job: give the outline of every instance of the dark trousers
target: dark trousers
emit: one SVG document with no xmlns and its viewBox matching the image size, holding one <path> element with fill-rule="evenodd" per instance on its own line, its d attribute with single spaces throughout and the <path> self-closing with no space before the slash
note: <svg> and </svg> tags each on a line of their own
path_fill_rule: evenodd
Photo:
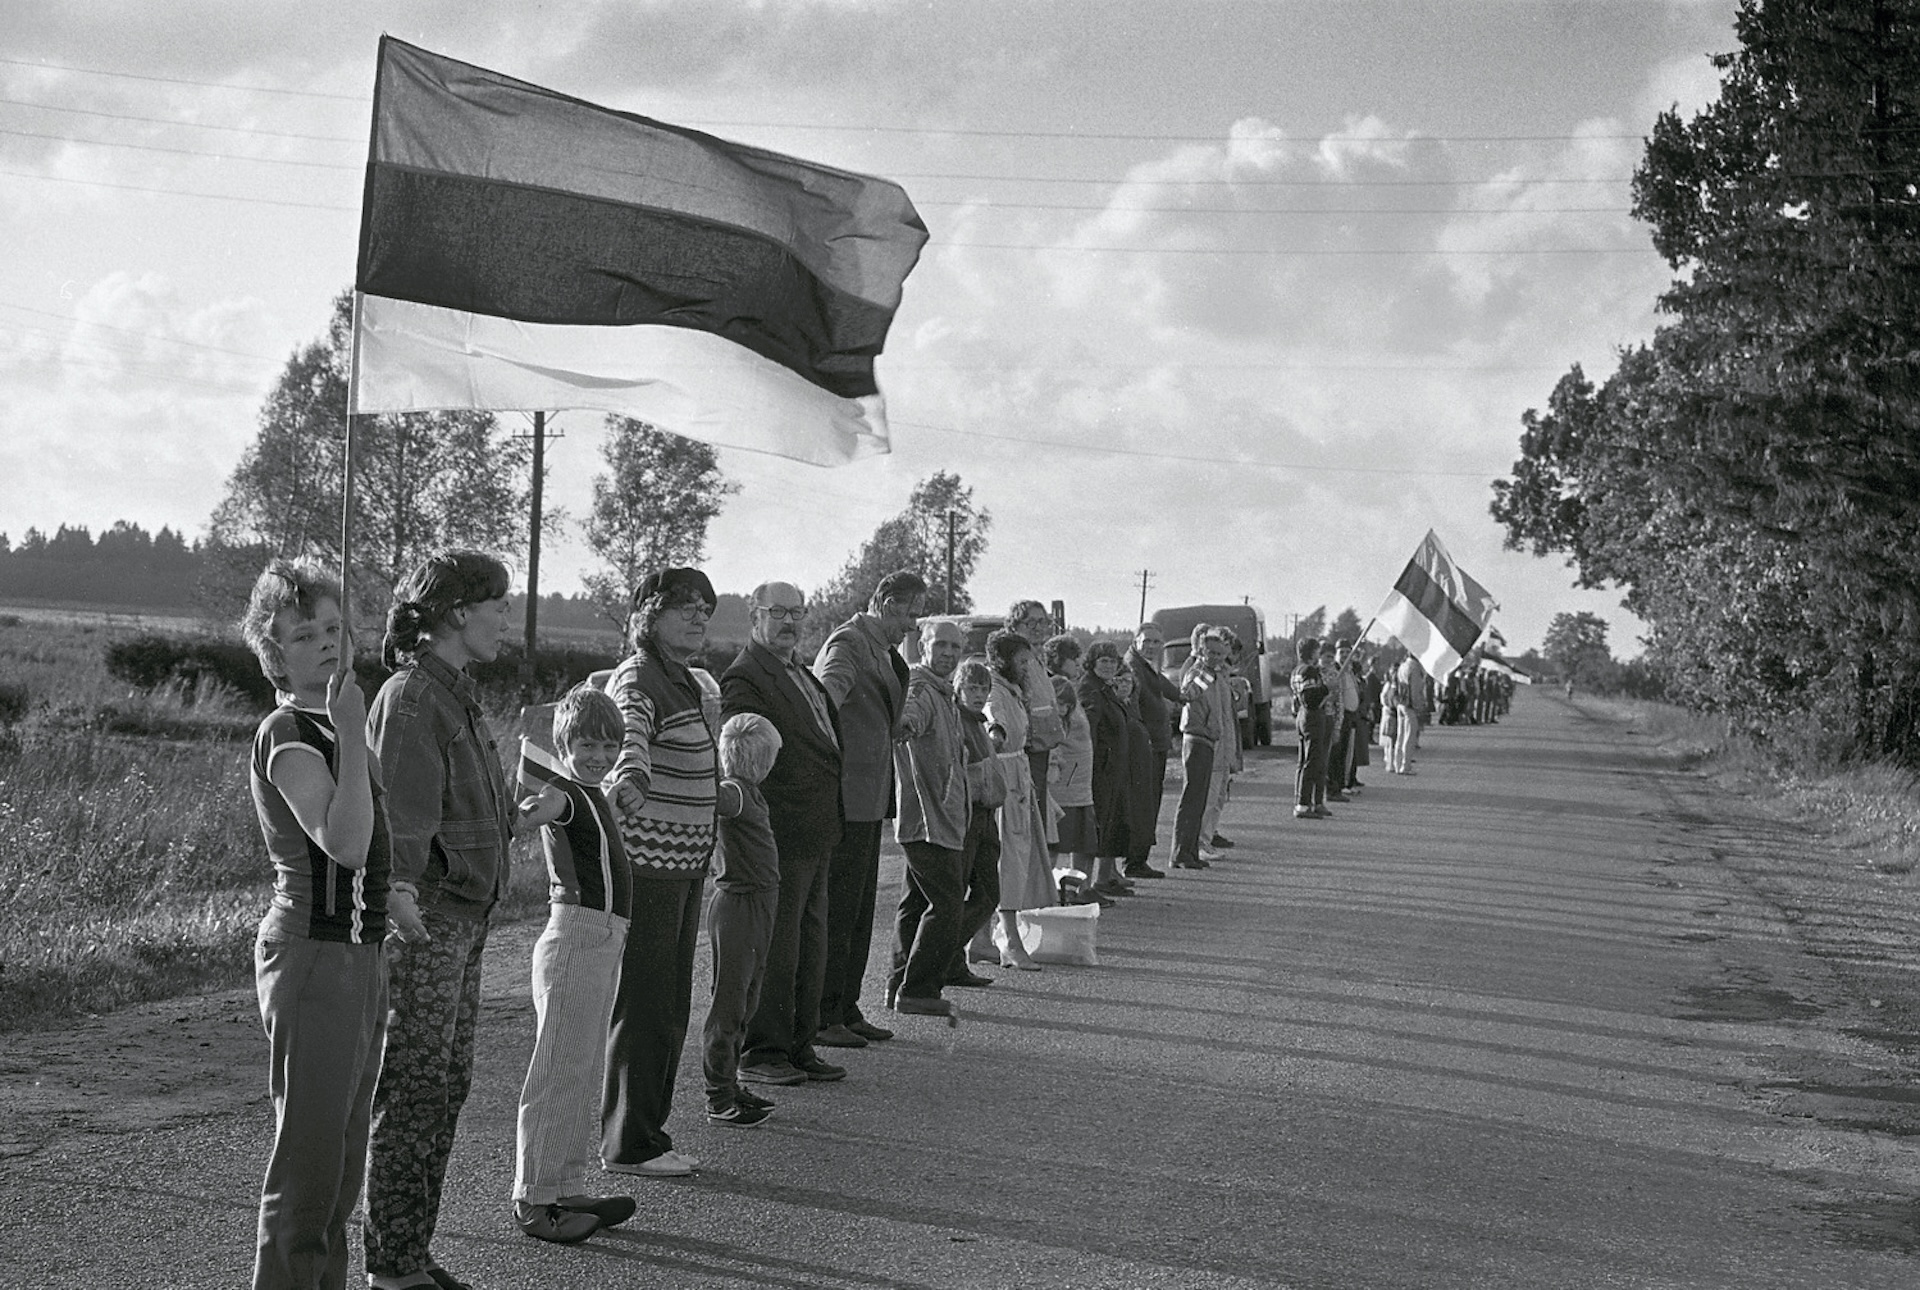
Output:
<svg viewBox="0 0 1920 1290">
<path fill-rule="evenodd" d="M 1337 722 L 1330 745 L 1329 764 L 1327 779 L 1328 785 L 1335 791 L 1342 791 L 1349 785 L 1352 779 L 1354 740 L 1356 718 L 1354 714 L 1344 712 Z"/>
<path fill-rule="evenodd" d="M 962 852 L 963 869 L 967 876 L 966 895 L 962 912 L 959 940 L 950 961 L 949 975 L 956 977 L 968 972 L 965 957 L 966 945 L 989 924 L 998 908 L 1000 896 L 999 860 L 1000 856 L 999 824 L 995 809 L 976 806 L 971 811 L 969 827 Z"/>
<path fill-rule="evenodd" d="M 923 841 L 904 842 L 906 870 L 902 896 L 895 922 L 895 939 L 890 987 L 896 994 L 914 998 L 939 998 L 956 949 L 960 946 L 968 877 L 963 851 Z"/>
<path fill-rule="evenodd" d="M 277 1128 L 263 1183 L 258 1218 L 253 1290 L 312 1290 L 317 1287 L 344 1287 L 348 1273 L 348 1221 L 357 1205 L 365 1175 L 373 1093 L 380 1069 L 388 1016 L 387 967 L 383 944 L 342 944 L 297 938 L 271 939 L 263 934 L 255 945 L 257 999 L 269 1046 L 269 1083 Z"/>
<path fill-rule="evenodd" d="M 1156 752 L 1152 759 L 1152 777 L 1150 791 L 1139 794 L 1129 803 L 1134 815 L 1126 858 L 1126 869 L 1133 870 L 1147 866 L 1149 855 L 1156 839 L 1157 823 L 1164 795 L 1169 754 Z"/>
<path fill-rule="evenodd" d="M 708 903 L 708 926 L 712 963 L 712 997 L 703 1029 L 703 1072 L 710 1109 L 722 1109 L 732 1104 L 738 1091 L 737 1077 L 745 1025 L 758 1006 L 766 964 L 766 955 L 779 898 L 778 891 L 734 892 L 717 887 Z"/>
<path fill-rule="evenodd" d="M 827 938 L 819 1021 L 821 1028 L 864 1020 L 858 1002 L 870 951 L 876 904 L 880 840 L 884 821 L 844 822 L 840 839 L 831 856 L 827 896 Z"/>
<path fill-rule="evenodd" d="M 820 1023 L 821 996 L 825 977 L 828 924 L 829 865 L 832 849 L 782 831 L 776 823 L 775 834 L 779 851 L 780 887 L 766 959 L 765 973 L 758 1004 L 747 1025 L 741 1062 L 750 1065 L 798 1057 L 811 1048 Z"/>
<path fill-rule="evenodd" d="M 1184 781 L 1177 808 L 1175 828 L 1175 860 L 1196 860 L 1202 840 L 1200 834 L 1210 789 L 1215 748 L 1211 742 L 1186 736 L 1182 742 L 1182 762 Z"/>
<path fill-rule="evenodd" d="M 1296 805 L 1302 807 L 1323 806 L 1327 792 L 1330 720 L 1316 708 L 1298 713 L 1296 724 L 1299 737 L 1299 758 L 1296 776 Z"/>
<path fill-rule="evenodd" d="M 703 879 L 637 877 L 633 884 L 633 907 L 608 1039 L 606 1083 L 602 1109 L 602 1158 L 606 1163 L 638 1164 L 672 1150 L 673 1142 L 665 1129 L 689 1021 L 696 942 L 699 928 Z"/>
</svg>

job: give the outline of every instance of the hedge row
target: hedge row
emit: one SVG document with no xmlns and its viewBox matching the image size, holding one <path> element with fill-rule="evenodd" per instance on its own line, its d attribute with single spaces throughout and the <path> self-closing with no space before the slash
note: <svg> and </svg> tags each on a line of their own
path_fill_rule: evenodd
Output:
<svg viewBox="0 0 1920 1290">
<path fill-rule="evenodd" d="M 177 684 L 193 692 L 210 680 L 241 694 L 264 713 L 274 703 L 274 687 L 262 674 L 253 653 L 242 644 L 213 637 L 187 637 L 148 633 L 109 642 L 105 654 L 106 669 L 117 679 L 144 691 Z M 572 645 L 541 647 L 536 658 L 530 693 L 535 701 L 551 700 L 595 672 L 614 668 L 622 656 L 615 651 Z M 516 709 L 526 696 L 521 679 L 522 645 L 508 644 L 494 661 L 473 665 L 471 671 L 489 708 L 499 711 Z M 717 676 L 739 655 L 740 645 L 716 641 L 697 655 L 695 662 Z M 354 669 L 370 697 L 390 674 L 376 656 L 359 656 Z"/>
</svg>

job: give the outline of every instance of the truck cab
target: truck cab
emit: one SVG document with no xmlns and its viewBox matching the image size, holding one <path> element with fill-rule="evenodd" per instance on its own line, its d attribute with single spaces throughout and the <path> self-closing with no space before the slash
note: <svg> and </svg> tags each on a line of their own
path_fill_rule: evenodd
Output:
<svg viewBox="0 0 1920 1290">
<path fill-rule="evenodd" d="M 1191 654 L 1191 633 L 1200 623 L 1230 628 L 1242 642 L 1244 651 L 1234 669 L 1234 674 L 1245 679 L 1249 693 L 1249 710 L 1241 725 L 1242 747 L 1269 746 L 1272 741 L 1272 682 L 1266 666 L 1264 613 L 1258 608 L 1245 603 L 1180 606 L 1156 610 L 1149 619 L 1162 630 L 1166 645 L 1163 667 L 1170 676 L 1176 675 Z"/>
</svg>

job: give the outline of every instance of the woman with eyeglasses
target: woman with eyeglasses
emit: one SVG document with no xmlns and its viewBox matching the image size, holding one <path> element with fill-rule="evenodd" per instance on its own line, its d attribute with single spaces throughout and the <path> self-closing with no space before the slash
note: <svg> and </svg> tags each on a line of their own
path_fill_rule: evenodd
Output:
<svg viewBox="0 0 1920 1290">
<path fill-rule="evenodd" d="M 632 872 L 632 916 L 611 1023 L 602 1124 L 602 1162 L 609 1172 L 646 1177 L 673 1177 L 689 1175 L 698 1162 L 675 1151 L 666 1127 L 688 1024 L 703 885 L 714 844 L 717 783 L 716 747 L 705 690 L 690 664 L 703 645 L 716 597 L 708 577 L 694 568 L 669 568 L 647 576 L 634 597 L 630 653 L 606 683 L 625 720 L 622 749 L 607 782 Z"/>
</svg>

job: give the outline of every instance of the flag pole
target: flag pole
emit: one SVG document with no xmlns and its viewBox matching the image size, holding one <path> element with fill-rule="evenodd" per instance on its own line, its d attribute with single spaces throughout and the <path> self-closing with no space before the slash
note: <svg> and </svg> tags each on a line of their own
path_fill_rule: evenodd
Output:
<svg viewBox="0 0 1920 1290">
<path fill-rule="evenodd" d="M 350 672 L 352 664 L 351 566 L 353 531 L 353 506 L 357 443 L 355 411 L 359 376 L 360 334 L 362 295 L 357 289 L 353 296 L 341 505 L 340 570 L 341 605 L 344 639 L 340 659 L 341 673 Z"/>
<path fill-rule="evenodd" d="M 361 295 L 356 289 L 353 300 L 342 486 L 340 556 L 340 606 L 342 629 L 341 645 L 337 666 L 340 684 L 346 684 L 353 676 L 353 640 L 351 601 L 351 564 L 353 529 L 353 502 L 357 443 L 355 410 L 358 383 Z M 336 862 L 328 855 L 325 906 L 328 916 L 336 914 L 337 896 Z"/>
</svg>

